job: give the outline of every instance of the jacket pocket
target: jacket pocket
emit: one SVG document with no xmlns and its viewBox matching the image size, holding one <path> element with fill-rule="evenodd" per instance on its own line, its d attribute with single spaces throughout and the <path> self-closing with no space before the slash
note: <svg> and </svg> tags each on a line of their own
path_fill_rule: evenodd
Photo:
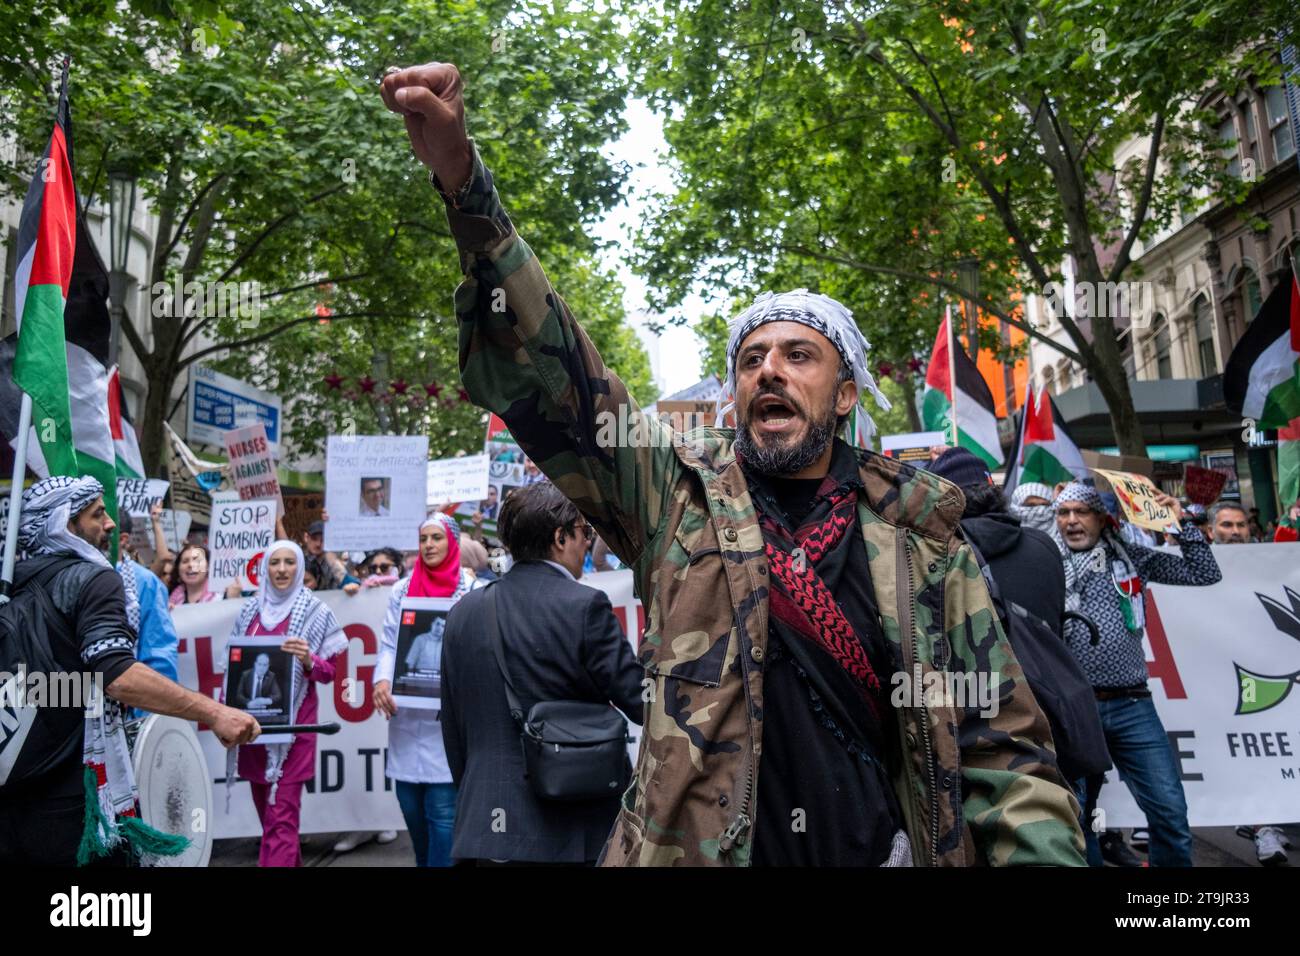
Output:
<svg viewBox="0 0 1300 956">
<path fill-rule="evenodd" d="M 636 773 L 621 799 L 618 814 L 600 862 L 600 866 L 638 866 L 645 837 L 645 827 L 643 819 L 635 811 L 640 798 L 638 787 L 639 773 Z"/>
<path fill-rule="evenodd" d="M 656 634 L 648 636 L 642 646 L 641 659 L 649 674 L 662 678 L 672 678 L 709 687 L 719 687 L 735 635 L 731 597 L 716 532 L 710 521 L 689 531 L 677 527 L 668 559 L 660 564 L 655 598 L 662 613 Z"/>
</svg>

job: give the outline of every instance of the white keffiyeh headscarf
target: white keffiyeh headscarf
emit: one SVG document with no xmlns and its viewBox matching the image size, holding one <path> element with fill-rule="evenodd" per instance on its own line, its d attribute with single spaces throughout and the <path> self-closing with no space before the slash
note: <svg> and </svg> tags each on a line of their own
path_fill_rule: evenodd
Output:
<svg viewBox="0 0 1300 956">
<path fill-rule="evenodd" d="M 104 495 L 104 488 L 97 479 L 88 476 L 79 478 L 55 476 L 37 482 L 23 492 L 18 537 L 18 548 L 29 556 L 69 553 L 111 569 L 108 558 L 91 544 L 68 530 L 69 521 Z"/>
<path fill-rule="evenodd" d="M 1072 481 L 1061 492 L 1051 506 L 1057 511 L 1066 502 L 1080 502 L 1104 517 L 1102 531 L 1097 543 L 1088 551 L 1075 551 L 1069 548 L 1055 521 L 1049 531 L 1062 556 L 1066 587 L 1065 610 L 1084 613 L 1096 620 L 1099 613 L 1083 604 L 1085 581 L 1089 575 L 1101 575 L 1109 582 L 1117 580 L 1126 581 L 1137 577 L 1136 566 L 1119 536 L 1110 525 L 1109 515 L 1096 488 Z M 1140 592 L 1129 596 L 1115 594 L 1114 599 L 1120 601 L 1127 610 L 1125 618 L 1131 632 L 1140 636 L 1145 624 L 1145 600 Z M 1110 558 L 1111 553 L 1116 560 L 1113 568 Z"/>
<path fill-rule="evenodd" d="M 257 595 L 243 606 L 231 635 L 232 641 L 244 637 L 256 617 L 260 615 L 262 626 L 269 630 L 289 618 L 288 635 L 305 639 L 313 655 L 328 659 L 347 649 L 348 640 L 332 611 L 304 586 L 304 561 L 301 549 L 293 541 L 276 540 L 266 551 L 260 565 Z M 271 557 L 281 550 L 291 550 L 296 555 L 297 563 L 294 580 L 284 589 L 275 588 L 270 579 L 269 564 Z M 274 803 L 290 744 L 251 744 L 267 747 L 266 780 L 271 786 L 269 802 Z M 309 687 L 309 671 L 296 658 L 294 665 L 299 671 L 291 713 L 297 713 Z M 237 746 L 227 751 L 227 771 L 228 795 L 237 775 Z"/>
<path fill-rule="evenodd" d="M 870 393 L 881 410 L 888 411 L 892 405 L 879 389 L 867 366 L 867 352 L 870 347 L 848 308 L 830 297 L 801 289 L 778 294 L 770 292 L 761 294 L 753 304 L 730 321 L 727 349 L 727 367 L 723 393 L 731 400 L 718 411 L 718 424 L 734 408 L 736 387 L 735 361 L 741 344 L 755 328 L 770 322 L 787 321 L 800 323 L 816 331 L 832 343 L 849 369 L 860 394 Z M 875 434 L 875 425 L 869 416 L 863 415 L 866 435 Z"/>
</svg>

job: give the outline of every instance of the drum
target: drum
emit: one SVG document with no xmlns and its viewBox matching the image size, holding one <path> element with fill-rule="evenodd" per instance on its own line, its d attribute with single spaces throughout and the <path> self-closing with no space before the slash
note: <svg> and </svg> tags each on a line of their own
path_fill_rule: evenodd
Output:
<svg viewBox="0 0 1300 956">
<path fill-rule="evenodd" d="M 211 854 L 214 805 L 210 773 L 196 731 L 190 722 L 174 717 L 149 715 L 133 727 L 132 760 L 139 796 L 140 813 L 144 822 L 162 832 L 185 835 L 192 845 L 179 856 L 154 858 L 153 866 L 206 867 Z"/>
</svg>

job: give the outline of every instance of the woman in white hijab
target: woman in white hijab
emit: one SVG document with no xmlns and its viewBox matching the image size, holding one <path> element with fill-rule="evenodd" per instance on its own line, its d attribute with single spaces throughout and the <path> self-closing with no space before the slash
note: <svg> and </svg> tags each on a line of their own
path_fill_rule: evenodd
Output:
<svg viewBox="0 0 1300 956">
<path fill-rule="evenodd" d="M 283 636 L 280 648 L 293 656 L 296 672 L 293 690 L 294 720 L 300 724 L 316 723 L 319 707 L 315 684 L 333 682 L 336 673 L 333 659 L 347 647 L 347 639 L 333 613 L 304 586 L 304 557 L 299 545 L 287 540 L 277 540 L 269 547 L 260 565 L 257 594 L 244 605 L 231 635 L 232 641 L 248 636 Z M 300 864 L 299 827 L 302 786 L 315 775 L 315 734 L 296 734 L 292 744 L 251 745 L 240 748 L 237 759 L 238 777 L 250 781 L 254 802 L 264 830 L 258 861 L 260 866 L 296 866 Z"/>
</svg>

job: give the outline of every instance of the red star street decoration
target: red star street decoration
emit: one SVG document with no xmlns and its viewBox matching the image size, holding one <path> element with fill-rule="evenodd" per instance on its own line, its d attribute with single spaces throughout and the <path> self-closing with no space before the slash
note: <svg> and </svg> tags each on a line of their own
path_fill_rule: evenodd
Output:
<svg viewBox="0 0 1300 956">
<path fill-rule="evenodd" d="M 922 367 L 922 363 L 920 359 L 913 357 L 908 360 L 908 367 L 911 372 L 915 374 L 920 372 Z"/>
<path fill-rule="evenodd" d="M 409 387 L 409 383 L 400 378 L 390 383 L 390 387 L 395 394 L 404 395 Z"/>
<path fill-rule="evenodd" d="M 342 377 L 334 373 L 332 373 L 324 377 L 325 384 L 332 390 L 339 390 L 343 381 Z"/>
<path fill-rule="evenodd" d="M 464 403 L 468 403 L 471 401 L 469 396 L 467 392 L 464 388 L 458 388 L 458 394 L 459 400 Z"/>
<path fill-rule="evenodd" d="M 377 383 L 377 382 L 368 375 L 359 380 L 358 383 L 363 393 L 372 394 Z"/>
<path fill-rule="evenodd" d="M 877 370 L 879 375 L 883 378 L 888 378 L 891 374 L 893 370 L 893 364 L 883 361 L 878 363 Z"/>
<path fill-rule="evenodd" d="M 436 400 L 439 396 L 443 389 L 443 387 L 435 381 L 424 385 L 423 387 L 426 393 L 427 397 Z"/>
</svg>

